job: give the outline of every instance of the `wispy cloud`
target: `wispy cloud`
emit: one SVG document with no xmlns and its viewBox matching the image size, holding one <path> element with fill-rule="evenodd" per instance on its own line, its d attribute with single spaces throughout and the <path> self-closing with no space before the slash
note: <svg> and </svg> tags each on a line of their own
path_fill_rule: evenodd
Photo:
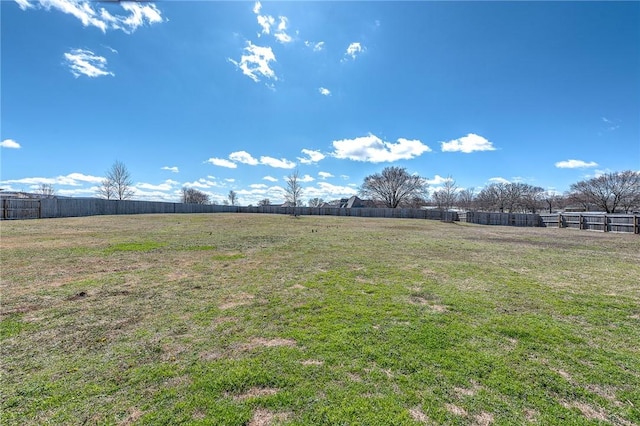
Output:
<svg viewBox="0 0 640 426">
<path fill-rule="evenodd" d="M 21 10 L 24 10 L 35 7 L 30 3 L 29 0 L 15 0 Z"/>
<path fill-rule="evenodd" d="M 67 175 L 62 175 L 54 178 L 40 177 L 31 177 L 2 181 L 3 184 L 19 184 L 30 185 L 47 184 L 69 186 L 81 186 L 86 183 L 100 183 L 104 179 L 101 177 L 83 174 L 74 172 Z"/>
<path fill-rule="evenodd" d="M 262 178 L 264 179 L 262 180 L 266 180 L 272 182 L 277 182 L 278 180 L 277 178 L 270 176 L 266 176 Z"/>
<path fill-rule="evenodd" d="M 262 34 L 269 34 L 273 33 L 274 38 L 279 42 L 284 44 L 293 41 L 293 38 L 287 33 L 288 19 L 286 16 L 279 16 L 277 26 L 275 26 L 276 20 L 272 15 L 261 14 L 262 9 L 262 5 L 259 1 L 254 4 L 253 11 L 257 18 L 258 23 L 262 29 L 258 36 Z"/>
<path fill-rule="evenodd" d="M 270 166 L 276 168 L 292 169 L 296 167 L 296 163 L 290 161 L 285 159 L 278 159 L 271 157 L 267 156 L 263 156 L 259 158 L 261 164 Z"/>
<path fill-rule="evenodd" d="M 212 157 L 213 158 L 209 158 L 206 162 L 216 166 L 230 168 L 237 168 L 237 164 L 235 162 L 225 159 L 218 158 Z"/>
<path fill-rule="evenodd" d="M 241 56 L 240 61 L 236 61 L 230 58 L 228 60 L 232 63 L 246 75 L 254 81 L 259 82 L 261 78 L 265 78 L 277 81 L 278 79 L 274 71 L 270 66 L 270 62 L 276 62 L 275 55 L 270 47 L 263 47 L 252 44 L 251 41 L 247 41 L 247 45 L 244 49 L 245 54 Z"/>
<path fill-rule="evenodd" d="M 314 52 L 318 52 L 324 50 L 325 41 L 315 42 L 305 41 L 304 43 L 306 47 L 307 47 L 311 48 Z"/>
<path fill-rule="evenodd" d="M 617 130 L 620 126 L 617 121 L 611 120 L 605 117 L 601 117 L 601 120 L 606 124 L 607 128 L 607 130 L 612 131 Z"/>
<path fill-rule="evenodd" d="M 235 161 L 245 164 L 252 165 L 258 165 L 259 161 L 246 151 L 236 151 L 238 152 L 234 152 L 229 155 L 229 159 Z"/>
<path fill-rule="evenodd" d="M 132 33 L 141 26 L 160 23 L 165 21 L 160 10 L 152 3 L 142 3 L 134 1 L 113 2 L 109 7 L 112 11 L 117 5 L 122 9 L 113 14 L 104 7 L 97 8 L 99 3 L 87 0 L 41 0 L 35 1 L 15 0 L 23 11 L 30 8 L 40 7 L 46 10 L 56 10 L 71 15 L 80 20 L 83 26 L 87 27 L 91 26 L 98 28 L 103 32 L 110 30 L 121 30 L 126 33 Z"/>
<path fill-rule="evenodd" d="M 10 139 L 6 139 L 1 142 L 0 143 L 0 147 L 4 148 L 15 149 L 20 149 L 21 147 L 21 145 L 17 142 L 14 140 Z"/>
<path fill-rule="evenodd" d="M 510 183 L 510 180 L 507 179 L 502 177 L 494 177 L 487 180 L 492 183 L 501 183 L 506 184 Z"/>
<path fill-rule="evenodd" d="M 570 160 L 560 161 L 555 163 L 555 167 L 560 168 L 566 168 L 570 169 L 579 168 L 590 168 L 597 167 L 598 163 L 592 161 L 590 162 L 586 162 L 582 160 L 568 159 Z"/>
<path fill-rule="evenodd" d="M 318 172 L 318 177 L 319 175 L 321 179 L 325 179 L 329 178 L 334 177 L 334 175 L 328 172 L 326 172 L 320 171 L 322 172 Z"/>
<path fill-rule="evenodd" d="M 83 75 L 92 78 L 110 75 L 115 77 L 115 74 L 107 70 L 107 58 L 94 54 L 92 51 L 84 49 L 72 49 L 71 51 L 64 54 L 64 56 L 66 63 L 69 67 L 72 74 L 77 78 Z"/>
<path fill-rule="evenodd" d="M 160 169 L 168 171 L 175 173 L 179 173 L 179 168 L 176 166 L 165 166 Z"/>
<path fill-rule="evenodd" d="M 333 141 L 334 152 L 331 154 L 336 158 L 375 163 L 384 162 L 390 162 L 411 159 L 431 150 L 429 147 L 418 140 L 411 140 L 403 138 L 399 138 L 396 143 L 387 142 L 372 134 L 366 135 L 368 136 Z"/>
<path fill-rule="evenodd" d="M 311 150 L 307 149 L 303 149 L 300 151 L 308 157 L 298 157 L 298 160 L 303 164 L 314 164 L 324 159 L 326 156 L 319 151 Z"/>
<path fill-rule="evenodd" d="M 136 188 L 148 190 L 163 191 L 170 191 L 179 184 L 179 182 L 169 179 L 160 184 L 140 183 L 135 185 Z"/>
<path fill-rule="evenodd" d="M 299 177 L 299 181 L 303 183 L 305 183 L 315 181 L 315 178 L 307 174 L 303 175 L 305 176 Z"/>
<path fill-rule="evenodd" d="M 490 141 L 483 137 L 472 133 L 470 133 L 465 136 L 458 139 L 447 141 L 449 142 L 441 142 L 441 148 L 443 152 L 458 152 L 469 153 L 477 151 L 492 151 L 496 149 Z"/>
<path fill-rule="evenodd" d="M 329 89 L 322 87 L 321 86 L 318 90 L 320 94 L 325 96 L 329 96 L 331 95 L 331 91 Z"/>
<path fill-rule="evenodd" d="M 449 177 L 443 177 L 439 175 L 436 174 L 433 179 L 426 179 L 426 182 L 430 185 L 441 185 L 453 179 Z"/>
<path fill-rule="evenodd" d="M 358 56 L 366 49 L 358 42 L 352 42 L 347 48 L 345 54 L 345 59 L 350 58 L 353 60 L 355 60 L 357 56 Z"/>
</svg>

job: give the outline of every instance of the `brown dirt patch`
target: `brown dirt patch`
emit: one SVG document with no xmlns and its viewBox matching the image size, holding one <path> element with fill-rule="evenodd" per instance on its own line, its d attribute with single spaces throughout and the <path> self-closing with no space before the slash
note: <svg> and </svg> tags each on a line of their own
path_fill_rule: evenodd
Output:
<svg viewBox="0 0 640 426">
<path fill-rule="evenodd" d="M 583 416 L 590 420 L 608 421 L 608 417 L 606 413 L 602 408 L 598 407 L 594 407 L 590 405 L 583 402 L 577 401 L 568 402 L 564 401 L 560 403 L 566 408 L 570 409 L 577 408 L 581 412 Z"/>
<path fill-rule="evenodd" d="M 301 361 L 301 364 L 307 366 L 313 365 L 317 366 L 325 364 L 324 363 L 324 361 L 316 360 L 310 360 L 312 359 L 308 360 Z"/>
<path fill-rule="evenodd" d="M 478 426 L 487 426 L 491 425 L 494 421 L 494 417 L 491 413 L 483 412 L 474 416 L 474 424 Z"/>
<path fill-rule="evenodd" d="M 306 289 L 306 287 L 300 284 L 296 284 L 290 287 L 292 289 Z"/>
<path fill-rule="evenodd" d="M 250 340 L 250 341 L 240 345 L 238 349 L 245 351 L 249 351 L 255 349 L 259 347 L 277 347 L 281 346 L 294 347 L 297 345 L 295 341 L 291 339 L 277 338 L 270 339 L 258 337 Z"/>
<path fill-rule="evenodd" d="M 454 404 L 447 403 L 446 405 L 445 403 L 445 408 L 451 413 L 458 416 L 467 416 L 467 411 L 462 408 Z"/>
<path fill-rule="evenodd" d="M 289 413 L 274 413 L 268 410 L 262 408 L 258 408 L 254 413 L 253 417 L 248 424 L 248 426 L 267 426 L 272 425 L 275 420 L 280 422 L 284 421 L 289 417 Z"/>
<path fill-rule="evenodd" d="M 134 407 L 129 410 L 129 414 L 126 419 L 124 419 L 122 423 L 119 424 L 122 426 L 127 426 L 135 423 L 144 413 L 144 412 Z"/>
<path fill-rule="evenodd" d="M 276 394 L 280 390 L 273 388 L 265 388 L 253 387 L 244 393 L 234 396 L 234 399 L 242 401 L 245 400 L 264 396 L 268 396 Z"/>
<path fill-rule="evenodd" d="M 532 409 L 525 409 L 524 412 L 525 419 L 529 422 L 536 422 L 536 420 L 538 416 L 538 412 Z"/>
<path fill-rule="evenodd" d="M 421 423 L 428 424 L 430 419 L 429 418 L 419 407 L 416 407 L 409 410 L 409 412 L 410 416 L 416 421 Z"/>
<path fill-rule="evenodd" d="M 458 387 L 454 387 L 455 394 L 459 397 L 465 397 L 477 395 L 478 391 L 482 389 L 482 386 L 481 386 L 476 383 L 472 382 L 471 387 L 466 388 Z"/>
<path fill-rule="evenodd" d="M 219 309 L 224 310 L 231 309 L 240 306 L 247 305 L 251 303 L 255 297 L 254 295 L 246 293 L 239 293 L 232 298 L 224 302 L 218 306 Z"/>
</svg>

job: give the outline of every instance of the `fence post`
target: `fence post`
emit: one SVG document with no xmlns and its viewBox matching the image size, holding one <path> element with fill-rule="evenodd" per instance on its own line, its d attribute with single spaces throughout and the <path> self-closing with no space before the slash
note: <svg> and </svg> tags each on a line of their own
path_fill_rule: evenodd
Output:
<svg viewBox="0 0 640 426">
<path fill-rule="evenodd" d="M 2 201 L 2 219 L 7 219 L 7 199 L 3 198 Z"/>
<path fill-rule="evenodd" d="M 579 217 L 579 229 L 581 230 L 586 228 L 583 227 L 584 221 L 584 219 L 582 214 L 580 214 Z"/>
<path fill-rule="evenodd" d="M 603 230 L 604 232 L 608 232 L 608 218 L 606 213 L 604 214 L 603 225 Z"/>
<path fill-rule="evenodd" d="M 636 234 L 640 234 L 640 216 L 636 215 L 634 215 L 634 233 Z"/>
</svg>

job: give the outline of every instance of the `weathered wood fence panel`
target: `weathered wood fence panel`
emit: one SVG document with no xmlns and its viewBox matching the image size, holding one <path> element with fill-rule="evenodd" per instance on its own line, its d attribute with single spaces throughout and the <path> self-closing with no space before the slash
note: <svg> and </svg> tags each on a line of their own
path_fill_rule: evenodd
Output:
<svg viewBox="0 0 640 426">
<path fill-rule="evenodd" d="M 583 230 L 591 230 L 603 232 L 616 232 L 640 234 L 640 215 L 636 214 L 616 214 L 594 213 L 558 213 L 554 214 L 540 214 L 541 226 L 550 227 L 569 228 Z"/>
<path fill-rule="evenodd" d="M 159 213 L 221 213 L 225 212 L 281 214 L 292 215 L 318 215 L 372 217 L 433 219 L 437 220 L 458 221 L 458 214 L 454 212 L 446 212 L 439 210 L 375 208 L 339 208 L 335 207 L 327 208 L 264 206 L 232 206 L 191 204 L 125 200 L 109 200 L 93 198 L 49 198 L 45 199 L 3 199 L 2 219 L 52 218 L 90 216 L 95 215 L 140 214 Z"/>
<path fill-rule="evenodd" d="M 514 226 L 527 227 L 535 227 L 540 226 L 540 219 L 539 215 L 535 214 L 511 213 L 487 212 L 475 212 L 468 211 L 464 216 L 464 221 L 470 223 L 488 225 Z"/>
<path fill-rule="evenodd" d="M 40 204 L 39 200 L 29 199 L 2 199 L 2 219 L 12 220 L 19 219 L 30 219 L 39 218 L 41 214 L 40 211 Z"/>
</svg>

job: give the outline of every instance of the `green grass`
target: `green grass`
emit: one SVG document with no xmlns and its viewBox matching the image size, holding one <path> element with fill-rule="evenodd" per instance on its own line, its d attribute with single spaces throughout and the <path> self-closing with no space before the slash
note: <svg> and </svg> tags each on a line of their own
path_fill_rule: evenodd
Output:
<svg viewBox="0 0 640 426">
<path fill-rule="evenodd" d="M 449 424 L 640 425 L 640 240 L 639 236 L 558 229 L 490 227 L 419 220 L 260 215 L 206 214 L 95 217 L 2 222 L 0 337 L 2 361 L 0 423 L 6 425 L 75 424 L 198 424 L 227 425 L 392 424 L 396 425 Z"/>
</svg>

